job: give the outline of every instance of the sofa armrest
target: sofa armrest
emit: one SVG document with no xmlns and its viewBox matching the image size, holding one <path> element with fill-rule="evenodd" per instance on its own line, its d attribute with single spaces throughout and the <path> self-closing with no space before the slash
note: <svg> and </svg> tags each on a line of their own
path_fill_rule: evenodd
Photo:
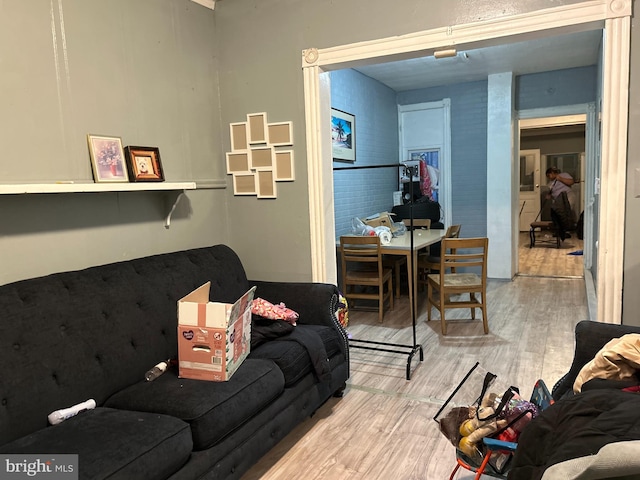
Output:
<svg viewBox="0 0 640 480">
<path fill-rule="evenodd" d="M 552 390 L 552 395 L 555 401 L 559 399 L 567 394 L 571 394 L 575 380 L 583 366 L 590 362 L 608 341 L 614 338 L 617 338 L 629 333 L 640 333 L 640 327 L 619 325 L 585 320 L 578 323 L 575 328 L 575 345 L 574 358 L 570 369 L 554 386 Z"/>
<path fill-rule="evenodd" d="M 299 323 L 304 324 L 323 325 L 335 327 L 337 323 L 335 315 L 339 292 L 335 285 L 320 283 L 306 283 L 255 281 L 249 280 L 249 284 L 258 286 L 254 297 L 264 299 L 275 304 L 282 302 L 289 308 L 300 314 Z"/>
<path fill-rule="evenodd" d="M 341 340 L 342 353 L 346 356 L 348 363 L 349 351 L 349 342 L 347 333 L 338 320 L 335 314 L 339 297 L 339 291 L 337 286 L 331 284 L 317 283 L 274 282 L 249 280 L 249 284 L 257 286 L 255 297 L 264 299 L 272 303 L 278 303 L 283 302 L 286 306 L 299 314 L 298 325 L 319 325 L 330 326 L 336 330 Z"/>
</svg>

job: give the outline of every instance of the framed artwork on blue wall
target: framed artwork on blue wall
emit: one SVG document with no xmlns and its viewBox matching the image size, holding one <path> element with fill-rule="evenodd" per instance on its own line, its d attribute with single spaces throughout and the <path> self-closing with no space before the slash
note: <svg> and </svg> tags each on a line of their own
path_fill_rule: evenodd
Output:
<svg viewBox="0 0 640 480">
<path fill-rule="evenodd" d="M 419 162 L 419 167 L 420 176 L 413 181 L 419 181 L 421 193 L 434 201 L 439 201 L 440 179 L 441 168 L 440 163 L 440 148 L 434 148 L 432 149 L 427 149 L 409 150 L 408 152 L 411 162 Z"/>
<path fill-rule="evenodd" d="M 332 145 L 333 161 L 356 163 L 356 157 L 355 116 L 346 112 L 331 108 L 331 125 Z"/>
</svg>

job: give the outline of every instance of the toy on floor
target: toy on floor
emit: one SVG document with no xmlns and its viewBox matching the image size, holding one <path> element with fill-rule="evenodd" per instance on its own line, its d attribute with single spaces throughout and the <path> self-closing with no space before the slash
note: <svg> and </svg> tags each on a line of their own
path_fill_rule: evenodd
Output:
<svg viewBox="0 0 640 480">
<path fill-rule="evenodd" d="M 467 456 L 472 458 L 483 455 L 478 449 L 477 445 L 483 438 L 491 435 L 508 426 L 509 421 L 494 414 L 497 396 L 494 392 L 484 396 L 478 409 L 470 408 L 470 418 L 460 425 L 459 432 L 462 437 L 459 443 L 458 448 Z"/>
</svg>

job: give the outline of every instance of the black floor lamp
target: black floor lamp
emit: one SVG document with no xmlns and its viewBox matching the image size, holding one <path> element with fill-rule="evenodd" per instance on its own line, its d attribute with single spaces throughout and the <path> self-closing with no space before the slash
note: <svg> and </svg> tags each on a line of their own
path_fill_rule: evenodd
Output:
<svg viewBox="0 0 640 480">
<path fill-rule="evenodd" d="M 416 292 L 414 292 L 413 304 L 411 309 L 413 341 L 412 345 L 407 345 L 392 343 L 367 340 L 350 339 L 349 344 L 351 348 L 356 348 L 370 350 L 389 352 L 408 356 L 406 367 L 406 379 L 411 380 L 411 363 L 416 354 L 419 354 L 419 359 L 422 363 L 424 359 L 424 354 L 422 345 L 417 343 L 416 326 L 416 310 L 415 306 Z M 413 177 L 419 175 L 418 165 L 396 164 L 378 165 L 371 166 L 334 168 L 334 170 L 348 170 L 382 168 L 398 168 L 403 169 L 403 177 L 407 177 L 410 179 L 409 184 L 410 206 L 409 210 L 410 214 L 409 231 L 411 235 L 410 242 L 411 256 L 410 254 L 411 270 L 415 277 L 416 267 L 414 260 L 414 240 L 413 236 L 414 218 L 413 214 L 414 186 Z M 413 283 L 413 277 L 408 280 Z M 409 285 L 412 288 L 416 285 Z"/>
</svg>

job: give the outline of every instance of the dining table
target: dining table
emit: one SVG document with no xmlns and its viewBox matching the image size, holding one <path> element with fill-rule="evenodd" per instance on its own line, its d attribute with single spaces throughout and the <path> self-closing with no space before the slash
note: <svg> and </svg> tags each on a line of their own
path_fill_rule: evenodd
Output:
<svg viewBox="0 0 640 480">
<path fill-rule="evenodd" d="M 442 240 L 445 235 L 445 231 L 440 229 L 416 229 L 392 238 L 389 244 L 381 244 L 381 250 L 384 255 L 398 255 L 405 256 L 407 261 L 407 272 L 409 299 L 412 317 L 415 311 L 417 315 L 417 298 L 418 276 L 417 262 L 419 251 Z M 413 250 L 412 247 L 412 236 L 413 238 Z"/>
<path fill-rule="evenodd" d="M 419 251 L 442 240 L 445 235 L 445 230 L 439 229 L 416 229 L 412 231 L 407 231 L 403 234 L 392 238 L 389 243 L 381 243 L 381 250 L 384 255 L 394 255 L 405 256 L 407 261 L 407 278 L 411 317 L 414 318 L 414 312 L 417 312 L 417 295 L 418 277 L 417 262 Z M 340 243 L 338 239 L 337 245 L 339 249 Z"/>
</svg>

